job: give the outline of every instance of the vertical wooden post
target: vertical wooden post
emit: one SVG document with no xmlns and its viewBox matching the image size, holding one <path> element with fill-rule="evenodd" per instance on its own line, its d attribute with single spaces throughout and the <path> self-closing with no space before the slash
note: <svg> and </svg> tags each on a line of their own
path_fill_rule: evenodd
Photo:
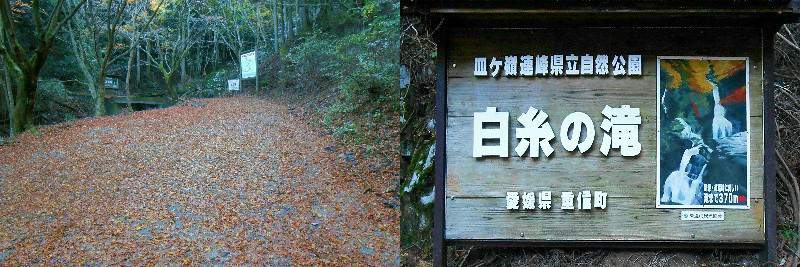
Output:
<svg viewBox="0 0 800 267">
<path fill-rule="evenodd" d="M 766 244 L 763 255 L 767 265 L 777 264 L 777 253 L 778 249 L 777 245 L 776 178 L 775 144 L 776 136 L 776 128 L 774 102 L 774 76 L 775 66 L 774 53 L 775 35 L 781 24 L 762 27 L 763 75 L 763 110 L 764 118 L 763 122 L 764 134 L 764 174 L 765 238 Z"/>
<path fill-rule="evenodd" d="M 256 67 L 255 82 L 255 90 L 254 94 L 259 92 L 259 74 L 260 70 L 259 65 L 260 67 L 259 60 L 259 53 L 258 49 L 259 45 L 259 38 L 258 34 L 260 34 L 260 30 L 256 30 L 257 33 L 255 37 L 255 50 L 254 48 L 255 54 Z M 256 28 L 258 29 L 260 22 L 260 3 L 256 2 Z"/>
<path fill-rule="evenodd" d="M 432 236 L 433 242 L 433 262 L 434 266 L 446 266 L 446 245 L 444 241 L 445 214 L 444 210 L 445 194 L 445 186 L 446 164 L 445 159 L 446 145 L 445 141 L 447 122 L 446 120 L 447 116 L 447 57 L 446 53 L 447 47 L 447 28 L 444 24 L 436 35 L 437 40 L 436 71 L 435 121 L 435 176 L 435 194 L 434 215 Z"/>
</svg>

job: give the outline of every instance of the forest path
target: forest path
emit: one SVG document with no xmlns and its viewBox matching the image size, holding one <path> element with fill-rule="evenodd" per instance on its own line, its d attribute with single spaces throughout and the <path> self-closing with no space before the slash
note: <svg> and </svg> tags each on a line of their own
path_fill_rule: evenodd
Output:
<svg viewBox="0 0 800 267">
<path fill-rule="evenodd" d="M 274 265 L 399 265 L 399 211 L 393 203 L 397 167 L 337 150 L 333 137 L 312 126 L 302 114 L 293 114 L 284 103 L 252 97 L 228 97 L 195 101 L 170 108 L 137 112 L 131 114 L 82 120 L 40 128 L 41 135 L 23 134 L 11 145 L 0 145 L 0 265 L 77 263 L 94 265 L 191 264 L 231 264 L 252 263 Z"/>
</svg>

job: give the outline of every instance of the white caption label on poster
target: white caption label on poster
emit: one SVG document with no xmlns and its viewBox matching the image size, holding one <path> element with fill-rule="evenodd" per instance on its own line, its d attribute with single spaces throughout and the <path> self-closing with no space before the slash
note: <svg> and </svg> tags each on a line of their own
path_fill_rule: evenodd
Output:
<svg viewBox="0 0 800 267">
<path fill-rule="evenodd" d="M 681 211 L 681 220 L 688 221 L 720 221 L 725 220 L 724 211 L 707 211 L 689 210 Z"/>
</svg>

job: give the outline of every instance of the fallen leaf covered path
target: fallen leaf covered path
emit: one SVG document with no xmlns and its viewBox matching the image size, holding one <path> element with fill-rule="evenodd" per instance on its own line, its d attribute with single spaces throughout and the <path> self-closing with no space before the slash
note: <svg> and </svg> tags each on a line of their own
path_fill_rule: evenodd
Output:
<svg viewBox="0 0 800 267">
<path fill-rule="evenodd" d="M 55 264 L 88 264 L 92 265 L 193 264 L 341 265 L 399 265 L 399 212 L 392 204 L 397 169 L 396 164 L 371 161 L 368 157 L 339 151 L 334 138 L 315 127 L 303 115 L 292 114 L 284 104 L 277 101 L 242 96 L 199 100 L 170 108 L 137 112 L 131 114 L 82 120 L 41 128 L 40 135 L 26 133 L 7 145 L 0 145 L 0 265 Z"/>
</svg>

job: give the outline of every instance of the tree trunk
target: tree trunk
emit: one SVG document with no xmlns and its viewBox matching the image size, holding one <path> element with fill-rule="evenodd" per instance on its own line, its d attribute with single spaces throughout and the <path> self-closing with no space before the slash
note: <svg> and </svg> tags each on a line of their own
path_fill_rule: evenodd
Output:
<svg viewBox="0 0 800 267">
<path fill-rule="evenodd" d="M 13 108 L 13 97 L 7 67 L 3 66 L 3 88 L 4 86 L 3 94 L 4 98 L 3 99 L 3 106 L 7 109 L 2 112 L 8 120 L 8 133 L 10 138 L 13 138 L 13 130 L 12 126 L 13 122 L 12 118 Z"/>
<path fill-rule="evenodd" d="M 6 107 L 7 101 L 6 101 L 8 93 L 4 86 L 2 91 L 0 91 L 0 122 L 2 122 L 9 118 L 6 117 L 10 117 L 10 113 L 4 112 L 7 110 Z M 2 136 L 0 136 L 0 140 L 2 140 Z M 5 72 L 5 70 L 3 67 L 3 72 Z M 3 82 L 5 82 L 5 79 L 3 79 Z"/>
<path fill-rule="evenodd" d="M 300 31 L 304 31 L 310 28 L 309 19 L 309 8 L 306 6 L 302 6 L 299 11 L 300 21 L 301 25 L 299 29 Z"/>
<path fill-rule="evenodd" d="M 152 79 L 153 75 L 152 74 L 151 63 L 149 62 L 147 63 L 146 72 L 146 76 L 151 79 Z M 145 48 L 148 53 L 151 52 L 151 42 L 149 38 L 146 38 L 146 45 L 145 43 L 146 48 Z"/>
<path fill-rule="evenodd" d="M 135 50 L 136 56 L 136 78 L 135 87 L 138 89 L 141 84 L 141 60 L 140 56 L 141 56 L 139 49 L 139 44 L 137 41 L 137 45 L 132 48 Z"/>
<path fill-rule="evenodd" d="M 17 81 L 17 91 L 14 108 L 12 115 L 12 133 L 20 133 L 29 128 L 33 127 L 34 123 L 34 115 L 35 95 L 37 88 L 37 73 L 32 73 L 29 71 L 23 71 L 22 75 Z"/>
<path fill-rule="evenodd" d="M 180 82 L 181 84 L 185 83 L 186 69 L 186 57 L 181 57 L 180 70 Z"/>
<path fill-rule="evenodd" d="M 301 30 L 300 29 L 302 26 L 300 6 L 300 2 L 299 0 L 295 0 L 295 6 L 294 17 L 297 18 L 297 22 L 295 22 L 296 29 L 295 33 L 297 33 Z"/>
<path fill-rule="evenodd" d="M 281 0 L 282 12 L 282 21 L 284 40 L 287 40 L 288 42 L 289 37 L 288 32 L 289 30 L 287 26 L 286 6 L 284 0 Z"/>
<path fill-rule="evenodd" d="M 162 73 L 165 82 L 165 86 L 167 93 L 168 96 L 173 103 L 177 101 L 177 93 L 172 84 L 172 73 Z"/>
<path fill-rule="evenodd" d="M 126 100 L 127 104 L 126 106 L 129 111 L 133 111 L 131 104 L 131 90 L 130 90 L 133 62 L 136 53 L 138 55 L 135 48 L 138 44 L 138 37 L 132 45 L 131 50 L 129 54 L 129 58 L 127 67 L 125 85 Z"/>
<path fill-rule="evenodd" d="M 295 33 L 294 24 L 294 20 L 293 18 L 294 16 L 291 9 L 288 10 L 288 16 L 286 16 L 287 12 L 285 7 L 284 9 L 284 14 L 286 17 L 288 32 L 287 39 L 289 40 L 293 40 L 294 38 L 294 31 Z"/>
<path fill-rule="evenodd" d="M 89 67 L 84 64 L 79 60 L 78 59 L 78 64 L 82 74 L 87 83 L 87 87 L 90 94 L 95 100 L 97 97 L 96 81 L 92 74 L 88 68 Z"/>
<path fill-rule="evenodd" d="M 194 71 L 194 75 L 190 75 L 190 77 L 201 77 L 202 73 L 203 65 L 202 65 L 204 57 L 200 57 L 205 54 L 203 53 L 202 52 L 202 48 L 201 50 L 199 46 L 196 50 L 196 56 L 195 60 L 196 64 L 196 67 Z"/>
<path fill-rule="evenodd" d="M 8 100 L 11 99 L 11 92 L 8 87 L 6 81 L 8 79 L 8 75 L 3 75 L 3 90 L 0 94 L 0 107 L 2 107 L 2 111 L 0 111 L 0 118 L 6 119 L 9 121 L 8 125 L 11 125 L 11 112 L 5 112 L 10 111 L 7 106 L 10 104 Z M 6 68 L 4 66 L 3 70 L 3 74 L 7 73 L 6 72 Z M 8 127 L 9 133 L 11 133 L 11 127 Z M 0 136 L 0 139 L 2 139 L 2 136 Z"/>
<path fill-rule="evenodd" d="M 77 59 L 76 61 L 79 68 L 83 76 L 88 88 L 89 92 L 93 99 L 97 98 L 95 83 L 95 79 L 93 75 L 93 72 L 87 64 L 90 60 L 83 57 L 86 57 L 84 53 L 82 53 L 82 48 L 76 39 L 74 31 L 71 25 L 67 25 L 67 36 L 69 41 L 71 45 L 72 52 Z"/>
<path fill-rule="evenodd" d="M 219 60 L 218 38 L 218 31 L 216 30 L 214 30 L 213 45 L 213 58 L 212 56 L 213 61 L 212 66 L 214 70 L 217 68 L 217 63 Z"/>
<path fill-rule="evenodd" d="M 106 96 L 105 87 L 105 73 L 101 71 L 98 76 L 97 81 L 97 95 L 95 103 L 95 117 L 100 117 L 106 115 L 105 102 L 105 94 Z"/>
<path fill-rule="evenodd" d="M 273 8 L 271 12 L 272 16 L 273 34 L 273 53 L 278 54 L 279 33 L 278 33 L 277 12 L 275 12 L 277 9 L 277 1 L 279 0 L 273 0 Z"/>
</svg>

